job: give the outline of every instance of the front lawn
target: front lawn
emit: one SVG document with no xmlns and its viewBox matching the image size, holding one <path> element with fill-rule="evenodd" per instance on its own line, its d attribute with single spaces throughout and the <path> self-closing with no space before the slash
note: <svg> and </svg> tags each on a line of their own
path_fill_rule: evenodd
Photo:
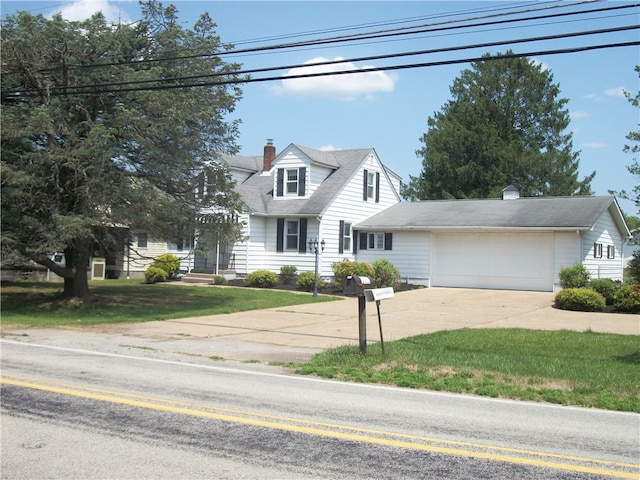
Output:
<svg viewBox="0 0 640 480">
<path fill-rule="evenodd" d="M 341 347 L 318 354 L 307 364 L 294 366 L 297 372 L 348 381 L 365 382 L 479 395 L 626 411 L 640 412 L 640 344 L 638 336 L 564 331 L 548 331 L 517 329 L 462 329 L 417 336 L 385 343 L 385 356 L 378 345 L 370 345 L 366 355 L 360 354 L 358 345 Z"/>
<path fill-rule="evenodd" d="M 322 296 L 314 297 L 310 295 L 283 291 L 227 287 L 207 287 L 182 284 L 178 282 L 146 284 L 140 280 L 90 281 L 91 300 L 84 302 L 62 300 L 62 283 L 42 282 L 21 282 L 3 283 L 1 293 L 2 325 L 17 325 L 47 327 L 77 325 L 91 325 L 126 322 L 139 322 L 231 313 L 244 311 L 335 300 L 336 297 Z"/>
</svg>

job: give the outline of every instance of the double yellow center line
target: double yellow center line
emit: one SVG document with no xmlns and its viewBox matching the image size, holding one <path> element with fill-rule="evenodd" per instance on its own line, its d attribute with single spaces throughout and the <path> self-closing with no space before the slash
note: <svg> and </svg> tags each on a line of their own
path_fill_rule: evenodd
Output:
<svg viewBox="0 0 640 480">
<path fill-rule="evenodd" d="M 640 479 L 640 464 L 629 464 L 557 454 L 448 440 L 334 424 L 218 407 L 208 405 L 179 401 L 63 383 L 3 373 L 0 378 L 0 383 L 10 385 L 94 400 L 209 419 L 345 440 L 355 441 L 404 449 L 416 450 L 545 468 L 555 469 L 621 478 Z"/>
</svg>

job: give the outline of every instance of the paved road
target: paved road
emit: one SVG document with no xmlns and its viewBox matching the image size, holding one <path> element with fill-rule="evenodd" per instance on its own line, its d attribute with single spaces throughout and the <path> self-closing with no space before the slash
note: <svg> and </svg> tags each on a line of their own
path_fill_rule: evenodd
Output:
<svg viewBox="0 0 640 480">
<path fill-rule="evenodd" d="M 144 350 L 127 355 L 100 352 L 99 345 L 87 349 L 20 342 L 2 339 L 2 478 L 457 478 L 544 478 L 549 479 L 638 478 L 640 415 L 535 404 L 321 380 L 284 374 L 271 366 L 237 363 L 234 368 L 213 365 L 199 356 L 188 362 L 142 357 Z"/>
</svg>

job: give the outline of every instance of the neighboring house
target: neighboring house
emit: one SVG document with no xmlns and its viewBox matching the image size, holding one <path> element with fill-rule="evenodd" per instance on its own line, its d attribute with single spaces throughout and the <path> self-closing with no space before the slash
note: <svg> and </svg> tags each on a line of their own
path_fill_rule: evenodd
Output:
<svg viewBox="0 0 640 480">
<path fill-rule="evenodd" d="M 622 281 L 623 267 L 622 248 L 630 234 L 618 204 L 614 196 L 589 196 L 521 198 L 512 187 L 505 189 L 503 199 L 434 201 L 400 203 L 355 225 L 358 238 L 357 260 L 370 262 L 378 258 L 388 258 L 400 271 L 403 279 L 413 283 L 436 286 L 522 290 L 555 291 L 559 289 L 558 273 L 562 268 L 583 262 L 593 278 L 609 278 Z M 379 231 L 393 239 L 393 250 L 382 255 L 367 248 L 371 243 L 371 235 L 378 235 Z"/>
</svg>

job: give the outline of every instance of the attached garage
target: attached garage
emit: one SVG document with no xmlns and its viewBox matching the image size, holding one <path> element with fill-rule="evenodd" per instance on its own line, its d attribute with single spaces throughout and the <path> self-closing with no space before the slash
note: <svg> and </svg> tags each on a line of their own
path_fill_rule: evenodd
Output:
<svg viewBox="0 0 640 480">
<path fill-rule="evenodd" d="M 553 237 L 551 233 L 531 234 L 509 234 L 477 233 L 437 233 L 432 235 L 431 250 L 431 286 L 525 290 L 553 291 Z"/>
<path fill-rule="evenodd" d="M 617 281 L 623 280 L 623 258 L 619 253 L 630 233 L 614 196 L 537 197 L 519 198 L 512 188 L 505 190 L 505 199 L 453 200 L 402 202 L 354 226 L 359 232 L 393 232 L 394 251 L 378 251 L 378 258 L 387 258 L 395 264 L 403 278 L 423 280 L 429 286 L 542 291 L 554 291 L 560 288 L 558 274 L 561 268 L 583 263 L 593 278 L 610 278 Z M 371 262 L 377 252 L 369 250 L 363 258 Z"/>
</svg>

